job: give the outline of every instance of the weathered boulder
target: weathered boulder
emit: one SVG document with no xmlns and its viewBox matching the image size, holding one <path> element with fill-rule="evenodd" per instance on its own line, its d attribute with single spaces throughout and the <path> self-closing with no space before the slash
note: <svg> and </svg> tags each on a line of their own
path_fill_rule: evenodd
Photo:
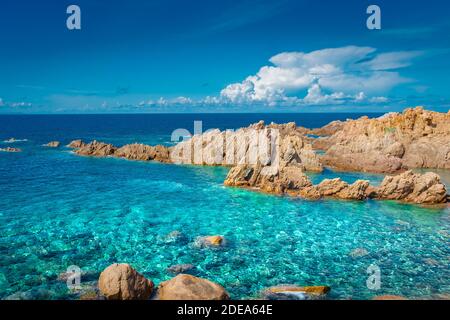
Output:
<svg viewBox="0 0 450 320">
<path fill-rule="evenodd" d="M 60 146 L 60 142 L 58 141 L 52 141 L 48 143 L 43 145 L 44 146 L 46 147 L 57 148 Z"/>
<path fill-rule="evenodd" d="M 447 193 L 445 185 L 440 180 L 440 178 L 437 174 L 429 172 L 424 174 L 418 174 L 408 171 L 396 176 L 386 176 L 382 183 L 375 191 L 376 197 L 380 199 L 397 200 L 414 203 L 423 204 L 435 204 L 447 202 Z"/>
<path fill-rule="evenodd" d="M 101 293 L 109 300 L 145 300 L 149 298 L 153 291 L 154 285 L 152 281 L 147 279 L 127 264 L 113 264 L 106 268 L 100 275 L 98 285 Z"/>
<path fill-rule="evenodd" d="M 158 288 L 158 299 L 161 300 L 228 300 L 230 297 L 226 290 L 220 285 L 208 280 L 185 274 L 180 274 L 175 277 L 167 281 L 161 283 Z"/>
<path fill-rule="evenodd" d="M 108 144 L 94 140 L 90 143 L 82 146 L 74 152 L 77 153 L 75 154 L 86 156 L 102 157 L 111 156 L 114 154 L 117 149 L 116 147 L 111 144 Z"/>
</svg>

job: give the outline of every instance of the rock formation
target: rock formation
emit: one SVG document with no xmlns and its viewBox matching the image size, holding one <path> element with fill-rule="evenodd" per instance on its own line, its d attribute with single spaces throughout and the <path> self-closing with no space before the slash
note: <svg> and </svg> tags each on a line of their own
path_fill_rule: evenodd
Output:
<svg viewBox="0 0 450 320">
<path fill-rule="evenodd" d="M 402 113 L 389 113 L 375 119 L 365 117 L 355 120 L 348 120 L 338 126 L 342 126 L 331 137 L 318 139 L 312 144 L 317 148 L 325 149 L 326 153 L 322 160 L 323 164 L 342 170 L 369 172 L 392 173 L 410 168 L 441 168 L 450 169 L 450 113 L 443 113 L 427 111 L 420 107 L 412 109 L 407 109 Z"/>
<path fill-rule="evenodd" d="M 208 280 L 185 274 L 179 274 L 179 275 L 167 281 L 161 283 L 158 288 L 158 299 L 161 300 L 228 300 L 230 297 L 226 290 L 220 285 Z"/>
<path fill-rule="evenodd" d="M 68 144 L 67 147 L 76 149 L 79 148 L 84 147 L 85 145 L 85 143 L 81 140 L 74 140 Z"/>
<path fill-rule="evenodd" d="M 108 144 L 94 140 L 93 142 L 84 145 L 75 151 L 76 154 L 85 156 L 104 157 L 108 156 L 112 156 L 117 149 L 116 147 L 111 144 Z"/>
<path fill-rule="evenodd" d="M 154 285 L 152 281 L 147 279 L 127 264 L 113 264 L 106 268 L 100 275 L 98 285 L 101 293 L 109 300 L 147 300 L 152 294 Z"/>
<path fill-rule="evenodd" d="M 224 236 L 216 235 L 214 236 L 210 236 L 198 237 L 195 241 L 193 246 L 201 248 L 206 247 L 219 247 L 224 246 L 226 243 Z"/>
<path fill-rule="evenodd" d="M 48 143 L 43 145 L 44 146 L 46 147 L 57 148 L 60 146 L 60 142 L 58 141 L 52 141 Z"/>
</svg>

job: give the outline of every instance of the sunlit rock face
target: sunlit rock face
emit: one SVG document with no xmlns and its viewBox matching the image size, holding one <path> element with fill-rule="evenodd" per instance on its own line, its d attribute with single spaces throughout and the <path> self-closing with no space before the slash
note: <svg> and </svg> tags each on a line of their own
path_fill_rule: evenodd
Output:
<svg viewBox="0 0 450 320">
<path fill-rule="evenodd" d="M 338 126 L 342 127 L 329 137 L 317 139 L 314 145 L 319 148 L 328 150 L 322 159 L 323 164 L 342 170 L 370 172 L 392 173 L 411 168 L 450 168 L 450 114 L 428 111 L 420 107 L 412 109 L 407 109 L 402 113 L 389 113 L 379 118 L 373 119 L 365 117 L 355 120 L 349 120 Z"/>
</svg>

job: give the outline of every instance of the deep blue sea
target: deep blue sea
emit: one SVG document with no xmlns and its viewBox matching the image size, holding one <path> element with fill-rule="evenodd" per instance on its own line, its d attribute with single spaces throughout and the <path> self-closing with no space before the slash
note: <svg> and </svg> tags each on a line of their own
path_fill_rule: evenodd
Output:
<svg viewBox="0 0 450 320">
<path fill-rule="evenodd" d="M 74 139 L 106 141 L 118 145 L 135 142 L 169 145 L 171 132 L 180 127 L 193 132 L 194 120 L 203 120 L 203 128 L 235 129 L 262 120 L 280 123 L 293 121 L 305 127 L 319 127 L 333 120 L 360 117 L 356 114 L 149 114 L 145 115 L 0 115 L 0 141 L 12 138 L 28 140 L 15 143 L 0 143 L 0 148 L 11 146 L 21 148 L 21 153 L 0 153 L 0 298 L 20 297 L 30 299 L 77 299 L 79 294 L 68 289 L 65 282 L 57 279 L 72 264 L 87 272 L 81 283 L 92 285 L 102 270 L 113 262 L 127 262 L 157 284 L 172 277 L 165 269 L 174 264 L 194 264 L 193 274 L 223 284 L 233 299 L 254 298 L 266 287 L 280 284 L 331 285 L 330 299 L 369 299 L 375 295 L 392 294 L 421 298 L 450 293 L 450 208 L 430 208 L 385 201 L 356 202 L 327 200 L 311 201 L 270 195 L 222 186 L 228 168 L 171 165 L 130 161 L 110 158 L 101 159 L 76 156 L 63 146 L 57 149 L 45 148 L 40 145 L 57 139 L 64 145 Z M 192 245 L 197 236 L 221 234 L 227 238 L 227 246 L 220 249 L 199 249 Z M 337 175 L 350 182 L 363 177 L 379 184 L 383 176 L 352 173 L 338 173 L 327 170 L 323 173 L 311 175 L 315 183 Z M 377 265 L 381 272 L 381 288 L 377 290 L 367 288 L 367 267 Z M 166 236 L 175 229 L 183 235 L 176 242 Z M 367 254 L 360 256 L 350 254 L 356 249 Z M 449 179 L 449 172 L 440 171 L 444 178 Z"/>
</svg>

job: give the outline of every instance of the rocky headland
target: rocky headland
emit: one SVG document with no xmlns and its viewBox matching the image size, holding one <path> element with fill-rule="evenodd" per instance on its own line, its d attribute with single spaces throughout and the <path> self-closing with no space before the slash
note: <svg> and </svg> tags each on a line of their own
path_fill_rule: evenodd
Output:
<svg viewBox="0 0 450 320">
<path fill-rule="evenodd" d="M 427 204 L 440 204 L 448 201 L 447 190 L 437 174 L 431 173 L 419 174 L 409 170 L 417 168 L 438 168 L 450 169 L 450 113 L 431 112 L 419 107 L 412 109 L 407 109 L 402 113 L 389 113 L 379 118 L 371 119 L 364 117 L 356 120 L 334 121 L 321 128 L 313 129 L 298 127 L 295 123 L 266 125 L 263 121 L 237 130 L 210 130 L 170 147 L 162 146 L 150 146 L 136 143 L 120 147 L 97 141 L 86 143 L 80 140 L 72 141 L 69 145 L 77 155 L 100 157 L 114 157 L 144 161 L 157 161 L 165 163 L 219 166 L 228 166 L 230 170 L 224 182 L 226 186 L 242 187 L 275 194 L 285 194 L 313 200 L 330 197 L 338 199 L 353 200 L 378 199 L 383 200 L 397 200 L 410 203 Z M 310 171 L 321 172 L 325 166 L 338 170 L 368 172 L 389 173 L 380 186 L 371 186 L 368 181 L 359 180 L 350 185 L 340 179 L 326 179 L 314 186 L 305 172 Z M 325 155 L 318 154 L 317 150 L 325 150 Z"/>
</svg>

